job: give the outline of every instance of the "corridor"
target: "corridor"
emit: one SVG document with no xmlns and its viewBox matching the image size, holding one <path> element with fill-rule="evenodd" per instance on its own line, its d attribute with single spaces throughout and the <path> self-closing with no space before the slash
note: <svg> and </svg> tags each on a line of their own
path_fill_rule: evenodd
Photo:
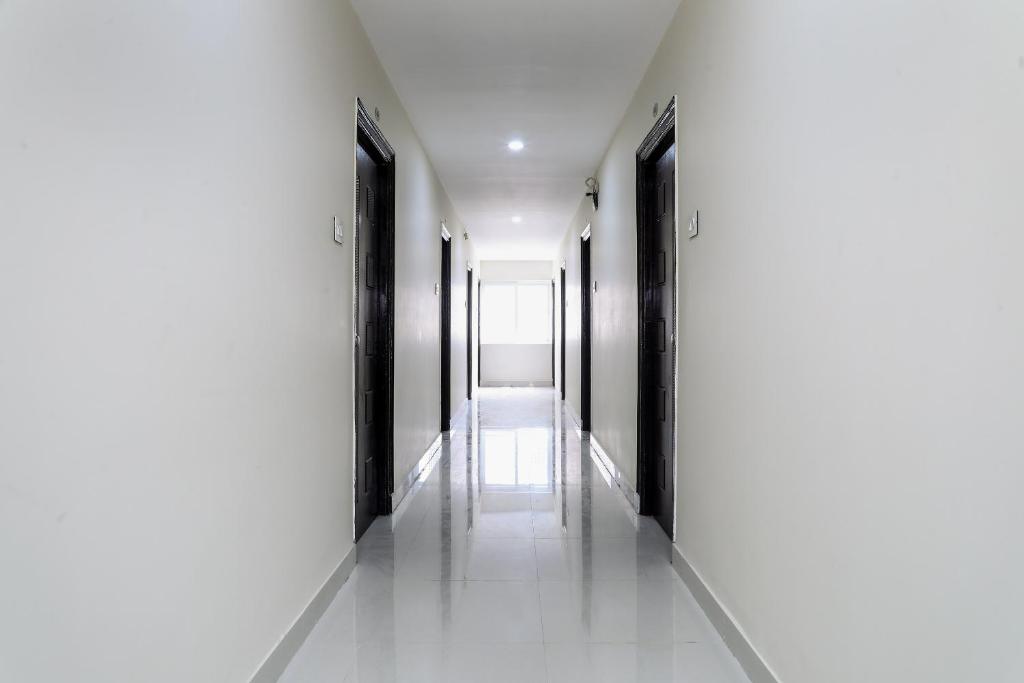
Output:
<svg viewBox="0 0 1024 683">
<path fill-rule="evenodd" d="M 319 683 L 323 681 L 457 681 L 646 682 L 739 683 L 748 680 L 670 564 L 670 541 L 654 520 L 634 514 L 550 389 L 482 389 L 447 437 L 430 469 L 393 517 L 379 517 L 358 544 L 358 565 L 282 677 L 283 683 Z"/>
<path fill-rule="evenodd" d="M 608 0 L 0 0 L 0 683 L 336 683 L 349 682 L 1024 683 L 1024 267 L 1024 1 Z"/>
</svg>

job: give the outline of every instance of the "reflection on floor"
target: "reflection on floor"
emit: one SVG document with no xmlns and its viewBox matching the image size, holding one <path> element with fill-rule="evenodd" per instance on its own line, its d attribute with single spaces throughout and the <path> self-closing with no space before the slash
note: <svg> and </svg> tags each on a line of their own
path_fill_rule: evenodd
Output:
<svg viewBox="0 0 1024 683">
<path fill-rule="evenodd" d="M 656 522 L 636 515 L 581 440 L 550 389 L 482 389 L 469 414 L 444 442 L 442 455 L 394 516 L 377 520 L 358 545 L 358 566 L 283 676 L 286 683 L 393 681 L 532 681 L 747 683 L 745 676 L 670 565 L 670 543 Z"/>
</svg>

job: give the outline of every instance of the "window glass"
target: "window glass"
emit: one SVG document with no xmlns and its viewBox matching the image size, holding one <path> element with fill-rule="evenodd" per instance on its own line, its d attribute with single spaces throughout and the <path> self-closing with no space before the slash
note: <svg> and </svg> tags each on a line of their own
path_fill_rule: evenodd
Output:
<svg viewBox="0 0 1024 683">
<path fill-rule="evenodd" d="M 516 333 L 515 315 L 516 305 L 516 284 L 483 283 L 482 292 L 482 298 L 480 310 L 481 320 L 481 342 L 485 344 L 508 344 L 515 343 Z"/>
<path fill-rule="evenodd" d="M 517 327 L 518 343 L 531 344 L 543 344 L 551 342 L 551 320 L 550 307 L 551 289 L 549 284 L 545 283 L 517 285 Z"/>
<path fill-rule="evenodd" d="M 552 320 L 551 299 L 551 284 L 547 282 L 491 283 L 483 283 L 480 312 L 481 318 L 481 342 L 485 344 L 548 344 L 552 342 L 551 329 Z"/>
</svg>

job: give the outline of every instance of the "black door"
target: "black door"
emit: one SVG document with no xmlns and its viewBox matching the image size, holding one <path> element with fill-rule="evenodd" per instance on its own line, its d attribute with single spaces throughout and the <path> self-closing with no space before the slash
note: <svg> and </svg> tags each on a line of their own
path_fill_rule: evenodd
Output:
<svg viewBox="0 0 1024 683">
<path fill-rule="evenodd" d="M 641 178 L 642 235 L 638 241 L 642 263 L 640 268 L 641 320 L 643 335 L 640 351 L 640 454 L 646 480 L 643 504 L 647 514 L 653 515 L 671 538 L 673 531 L 674 502 L 673 449 L 673 333 L 674 329 L 675 217 L 674 195 L 675 145 L 669 137 L 653 154 Z"/>
<path fill-rule="evenodd" d="M 565 359 L 566 347 L 566 274 L 564 266 L 560 273 L 560 286 L 561 290 L 560 299 L 560 319 L 561 323 L 560 346 L 560 375 L 561 399 L 564 401 L 566 397 L 566 363 Z"/>
<path fill-rule="evenodd" d="M 581 241 L 581 409 L 582 431 L 591 431 L 591 304 L 592 300 L 590 240 L 589 236 Z"/>
<path fill-rule="evenodd" d="M 473 301 L 473 275 L 472 270 L 467 270 L 466 297 L 466 356 L 467 370 L 466 374 L 467 382 L 467 399 L 472 399 L 472 379 L 473 375 L 472 370 L 472 359 L 473 337 L 472 321 Z"/>
<path fill-rule="evenodd" d="M 556 383 L 556 359 L 555 346 L 556 342 L 555 329 L 556 325 L 555 318 L 555 282 L 552 278 L 551 285 L 551 362 L 552 386 L 554 387 Z"/>
<path fill-rule="evenodd" d="M 440 323 L 441 365 L 441 432 L 450 430 L 451 420 L 451 245 L 449 240 L 442 237 L 441 254 Z"/>
<path fill-rule="evenodd" d="M 481 345 L 482 333 L 482 316 L 478 311 L 477 320 L 477 384 L 482 386 L 482 349 Z M 478 306 L 482 305 L 482 281 L 477 281 L 477 298 Z"/>
<path fill-rule="evenodd" d="M 378 166 L 360 143 L 357 147 L 357 235 L 358 243 L 357 352 L 356 457 L 356 499 L 355 503 L 356 539 L 360 537 L 381 509 L 379 486 L 381 458 L 385 446 L 382 428 L 385 424 L 383 400 L 386 392 L 383 386 L 386 376 L 381 370 L 382 358 L 380 343 L 383 330 L 382 315 L 384 290 L 382 278 L 381 215 L 381 197 Z"/>
</svg>

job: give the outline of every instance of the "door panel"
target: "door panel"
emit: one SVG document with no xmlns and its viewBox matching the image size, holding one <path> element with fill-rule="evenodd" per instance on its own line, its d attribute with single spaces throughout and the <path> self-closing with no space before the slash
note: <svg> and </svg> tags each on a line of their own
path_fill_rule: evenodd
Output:
<svg viewBox="0 0 1024 683">
<path fill-rule="evenodd" d="M 441 402 L 441 432 L 450 430 L 451 422 L 451 245 L 450 241 L 442 238 L 441 252 L 440 330 L 441 360 L 441 380 L 440 384 Z"/>
<path fill-rule="evenodd" d="M 643 204 L 647 208 L 641 256 L 645 261 L 642 271 L 642 296 L 644 341 L 641 360 L 641 457 L 645 460 L 646 482 L 644 509 L 653 516 L 671 537 L 673 530 L 674 505 L 673 450 L 674 417 L 672 412 L 674 368 L 671 332 L 674 328 L 675 216 L 675 147 L 673 143 L 654 158 L 649 169 Z"/>
<path fill-rule="evenodd" d="M 581 410 L 582 430 L 591 431 L 591 304 L 592 300 L 590 238 L 581 241 Z"/>
<path fill-rule="evenodd" d="M 566 310 L 567 306 L 566 293 L 566 271 L 564 267 L 560 270 L 560 289 L 561 309 L 560 360 L 560 373 L 561 399 L 564 401 L 566 397 L 566 361 L 565 357 L 566 351 Z"/>
<path fill-rule="evenodd" d="M 357 421 L 356 471 L 358 479 L 356 490 L 356 537 L 361 536 L 380 509 L 378 473 L 378 463 L 383 443 L 377 418 L 382 412 L 377 404 L 381 395 L 378 344 L 380 320 L 379 274 L 380 246 L 380 230 L 376 220 L 379 215 L 378 166 L 362 146 L 358 145 L 356 150 L 357 158 L 357 226 L 359 267 L 357 309 L 358 323 L 356 329 L 364 331 L 357 350 L 357 395 L 362 405 L 357 407 L 357 414 L 363 418 Z"/>
<path fill-rule="evenodd" d="M 479 311 L 477 313 L 477 324 L 476 328 L 477 332 L 477 386 L 482 385 L 482 365 L 483 361 L 482 352 L 482 317 Z M 478 280 L 476 292 L 477 307 L 479 308 L 482 303 L 482 281 Z"/>
<path fill-rule="evenodd" d="M 466 349 L 467 355 L 466 359 L 467 365 L 467 370 L 466 374 L 467 382 L 467 398 L 472 399 L 473 392 L 472 379 L 473 375 L 472 370 L 472 359 L 473 337 L 472 319 L 473 311 L 473 275 L 472 270 L 467 270 L 467 275 L 466 294 L 467 298 L 466 303 L 466 328 L 467 336 Z"/>
<path fill-rule="evenodd" d="M 555 300 L 556 292 L 555 282 L 552 278 L 551 285 L 551 348 L 551 370 L 552 386 L 554 387 L 557 381 L 556 372 L 556 328 L 556 323 Z"/>
</svg>

